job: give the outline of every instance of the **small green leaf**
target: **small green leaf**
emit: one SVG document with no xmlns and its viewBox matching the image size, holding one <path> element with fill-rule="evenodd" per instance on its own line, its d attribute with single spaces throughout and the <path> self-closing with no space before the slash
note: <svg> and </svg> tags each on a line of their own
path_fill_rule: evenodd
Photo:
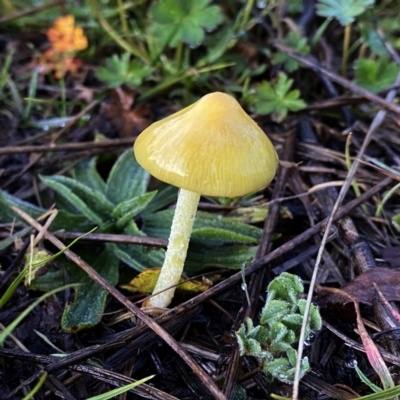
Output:
<svg viewBox="0 0 400 400">
<path fill-rule="evenodd" d="M 93 212 L 105 218 L 112 212 L 114 205 L 106 199 L 103 193 L 83 184 L 77 180 L 63 176 L 57 175 L 55 176 L 41 176 L 41 180 L 47 185 L 52 188 L 67 201 L 71 203 L 71 194 L 73 194 L 80 199 L 83 204 Z M 72 203 L 77 210 L 83 214 L 89 216 L 79 206 L 79 204 Z"/>
<path fill-rule="evenodd" d="M 157 267 L 161 267 L 165 256 L 165 251 L 162 249 L 147 249 L 143 246 L 126 245 L 110 243 L 106 245 L 112 253 L 113 253 L 115 257 L 137 271 L 141 272 L 148 268 Z"/>
<path fill-rule="evenodd" d="M 52 223 L 50 228 L 52 232 L 53 231 L 62 230 L 74 232 L 85 232 L 93 229 L 93 225 L 87 217 L 83 215 L 78 215 L 69 213 L 62 210 L 58 210 L 58 213 L 55 219 Z"/>
<path fill-rule="evenodd" d="M 303 320 L 303 319 L 302 315 L 294 313 L 293 314 L 289 314 L 285 316 L 281 319 L 282 323 L 286 325 L 289 329 L 296 331 L 297 331 L 301 328 Z"/>
<path fill-rule="evenodd" d="M 76 212 L 80 213 L 87 217 L 88 219 L 96 224 L 101 225 L 103 221 L 100 215 L 95 212 L 79 197 L 68 187 L 59 181 L 56 177 L 48 177 L 40 176 L 41 180 L 48 186 L 54 190 L 60 195 L 74 208 L 75 208 Z"/>
<path fill-rule="evenodd" d="M 132 150 L 128 150 L 122 154 L 114 164 L 107 181 L 106 192 L 107 199 L 115 205 L 117 205 L 123 202 L 146 193 L 146 189 L 150 178 L 150 176 L 135 160 Z"/>
<path fill-rule="evenodd" d="M 255 332 L 253 334 L 254 339 L 258 341 L 258 342 L 262 344 L 265 343 L 270 336 L 270 332 L 269 329 L 260 325 L 259 325 L 255 328 Z"/>
<path fill-rule="evenodd" d="M 286 354 L 289 362 L 292 367 L 296 366 L 297 360 L 297 351 L 295 349 L 291 348 L 288 350 L 287 350 Z"/>
<path fill-rule="evenodd" d="M 307 40 L 297 33 L 292 30 L 288 35 L 282 42 L 286 46 L 292 49 L 298 53 L 302 55 L 306 55 L 310 53 L 310 48 L 307 44 Z M 293 72 L 297 70 L 300 65 L 298 61 L 293 58 L 282 52 L 278 52 L 273 56 L 272 61 L 275 64 L 284 64 L 285 69 L 289 72 Z"/>
<path fill-rule="evenodd" d="M 271 114 L 273 119 L 277 122 L 283 121 L 287 115 L 288 111 L 298 111 L 306 107 L 305 102 L 300 97 L 300 92 L 297 90 L 290 91 L 293 81 L 292 79 L 288 79 L 285 73 L 278 73 L 278 79 L 272 86 L 268 81 L 263 81 L 257 89 L 255 94 L 248 97 L 248 101 L 255 112 L 262 115 Z"/>
<path fill-rule="evenodd" d="M 372 52 L 379 56 L 384 57 L 389 57 L 389 53 L 384 44 L 382 40 L 379 36 L 376 30 L 365 29 L 360 28 L 365 44 L 370 48 Z"/>
<path fill-rule="evenodd" d="M 270 329 L 270 335 L 271 343 L 274 343 L 281 342 L 283 338 L 284 338 L 286 334 L 288 329 L 287 328 L 283 323 L 279 322 L 275 322 L 271 324 Z"/>
<path fill-rule="evenodd" d="M 350 24 L 354 22 L 355 18 L 365 12 L 368 7 L 374 4 L 374 0 L 319 0 L 317 4 L 317 14 L 329 18 L 335 18 L 339 21 L 341 25 L 345 26 Z"/>
<path fill-rule="evenodd" d="M 269 350 L 274 354 L 280 354 L 286 351 L 291 348 L 291 344 L 284 341 L 280 341 L 276 342 L 272 342 L 269 347 Z M 287 335 L 286 333 L 285 338 Z"/>
<path fill-rule="evenodd" d="M 275 321 L 279 320 L 289 313 L 289 305 L 287 301 L 281 300 L 269 300 L 266 304 L 262 310 L 260 320 L 260 324 L 264 325 L 268 325 Z"/>
<path fill-rule="evenodd" d="M 313 304 L 311 304 L 309 315 L 308 323 L 311 330 L 320 330 L 322 327 L 322 319 L 319 311 L 317 307 Z M 298 307 L 301 315 L 304 315 L 304 313 L 307 301 L 304 299 L 299 299 L 298 303 Z"/>
<path fill-rule="evenodd" d="M 86 274 L 79 269 L 76 276 L 78 282 L 83 283 L 75 291 L 75 300 L 65 308 L 61 321 L 62 327 L 66 332 L 73 333 L 83 329 L 91 327 L 100 322 L 102 316 L 107 295 L 107 292 L 96 283 Z M 96 271 L 100 273 L 105 279 L 113 285 L 117 284 L 118 278 L 118 273 L 119 261 L 109 251 L 105 250 L 98 257 L 95 262 L 91 264 Z"/>
<path fill-rule="evenodd" d="M 267 289 L 268 295 L 268 299 L 274 299 L 276 298 L 286 300 L 291 300 L 293 304 L 297 304 L 297 296 L 304 292 L 304 287 L 302 281 L 298 276 L 288 273 L 284 272 L 270 282 Z"/>
<path fill-rule="evenodd" d="M 205 59 L 207 64 L 212 64 L 216 62 L 221 56 L 223 56 L 230 44 L 234 37 L 234 24 L 224 24 L 224 26 L 216 35 L 209 38 L 205 44 L 207 47 L 208 52 Z"/>
<path fill-rule="evenodd" d="M 135 216 L 145 209 L 149 202 L 152 200 L 156 193 L 156 191 L 153 191 L 126 201 L 120 203 L 114 210 L 112 214 L 116 220 L 116 227 L 119 229 L 123 229 L 126 224 L 130 220 Z"/>
<path fill-rule="evenodd" d="M 245 235 L 240 234 L 222 229 L 216 228 L 197 228 L 192 231 L 191 238 L 192 240 L 203 241 L 212 241 L 224 243 L 238 243 L 257 244 L 258 240 L 254 238 L 251 238 Z"/>
<path fill-rule="evenodd" d="M 264 364 L 264 369 L 263 367 L 264 372 L 271 374 L 274 377 L 280 379 L 278 380 L 286 379 L 286 371 L 292 367 L 287 359 L 288 358 L 277 358 L 273 360 Z"/>
<path fill-rule="evenodd" d="M 296 333 L 294 331 L 290 330 L 288 330 L 283 340 L 284 342 L 288 344 L 292 344 L 297 341 Z"/>
<path fill-rule="evenodd" d="M 387 58 L 381 56 L 377 61 L 369 60 L 357 60 L 355 63 L 355 83 L 373 92 L 377 92 L 390 86 L 394 83 L 400 70 L 399 66 L 393 62 L 389 62 Z"/>
<path fill-rule="evenodd" d="M 268 332 L 264 329 L 260 330 L 261 326 L 254 327 L 251 319 L 247 318 L 236 333 L 237 341 L 238 339 L 239 350 L 241 355 L 247 355 L 254 356 L 262 358 L 269 358 L 269 353 L 262 349 L 261 344 L 264 340 L 259 340 L 268 337 Z"/>
<path fill-rule="evenodd" d="M 146 209 L 141 212 L 141 217 L 148 215 L 154 214 L 155 212 L 165 208 L 172 203 L 176 202 L 178 194 L 179 189 L 173 186 L 167 185 L 155 188 L 157 189 L 157 193 L 146 208 Z"/>
<path fill-rule="evenodd" d="M 98 192 L 104 194 L 106 186 L 104 181 L 99 174 L 96 168 L 96 156 L 91 158 L 80 162 L 72 169 L 72 177 L 79 182 L 89 188 L 91 188 Z"/>
<path fill-rule="evenodd" d="M 120 57 L 116 54 L 106 59 L 104 67 L 99 67 L 96 74 L 98 78 L 106 84 L 110 88 L 114 88 L 126 84 L 135 87 L 141 85 L 144 78 L 151 74 L 154 68 L 144 65 L 138 60 L 130 61 L 130 53 L 123 53 Z"/>
<path fill-rule="evenodd" d="M 31 282 L 30 289 L 33 290 L 44 291 L 46 292 L 54 289 L 64 284 L 65 276 L 65 271 L 60 269 L 50 268 L 45 274 L 40 276 L 36 277 L 36 279 Z"/>
<path fill-rule="evenodd" d="M 211 30 L 217 27 L 222 22 L 223 18 L 219 5 L 209 6 L 210 0 L 162 0 L 153 4 L 150 9 L 150 17 L 153 22 L 152 29 L 162 48 L 168 45 L 175 48 L 179 42 L 183 42 L 193 46 L 196 46 L 203 42 L 205 36 L 204 29 Z"/>
</svg>

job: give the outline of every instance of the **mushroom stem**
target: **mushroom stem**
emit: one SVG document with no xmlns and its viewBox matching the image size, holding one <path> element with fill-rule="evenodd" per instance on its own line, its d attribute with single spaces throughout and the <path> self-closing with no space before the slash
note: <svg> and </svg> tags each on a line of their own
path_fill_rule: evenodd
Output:
<svg viewBox="0 0 400 400">
<path fill-rule="evenodd" d="M 176 286 L 179 282 L 183 269 L 189 243 L 191 233 L 198 205 L 200 198 L 200 194 L 180 188 L 180 190 L 172 223 L 168 246 L 163 266 L 160 273 L 157 283 L 153 291 L 153 296 L 147 301 L 147 306 L 156 307 L 161 307 L 166 308 L 170 303 L 174 295 Z"/>
</svg>

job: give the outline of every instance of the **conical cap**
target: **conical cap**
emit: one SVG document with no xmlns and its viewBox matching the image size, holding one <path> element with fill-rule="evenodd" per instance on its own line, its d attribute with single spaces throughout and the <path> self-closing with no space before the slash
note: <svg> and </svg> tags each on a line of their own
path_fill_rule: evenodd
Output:
<svg viewBox="0 0 400 400">
<path fill-rule="evenodd" d="M 224 93 L 216 92 L 206 95 L 188 107 L 164 119 L 154 123 L 141 133 L 134 144 L 134 153 L 139 164 L 151 174 L 160 180 L 181 188 L 205 195 L 231 197 L 242 196 L 267 185 L 274 177 L 278 164 L 277 154 L 271 142 L 262 130 L 246 113 L 234 98 Z"/>
</svg>

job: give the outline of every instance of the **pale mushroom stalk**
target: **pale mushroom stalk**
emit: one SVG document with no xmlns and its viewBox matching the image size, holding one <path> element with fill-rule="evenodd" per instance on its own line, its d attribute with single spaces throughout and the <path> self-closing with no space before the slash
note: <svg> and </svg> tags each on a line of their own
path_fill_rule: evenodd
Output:
<svg viewBox="0 0 400 400">
<path fill-rule="evenodd" d="M 153 292 L 154 296 L 149 299 L 146 305 L 152 307 L 167 307 L 171 302 L 176 288 L 175 286 L 180 279 L 183 270 L 192 229 L 198 205 L 201 195 L 184 189 L 180 189 L 175 212 L 172 223 L 168 246 L 163 265 L 156 285 Z"/>
</svg>

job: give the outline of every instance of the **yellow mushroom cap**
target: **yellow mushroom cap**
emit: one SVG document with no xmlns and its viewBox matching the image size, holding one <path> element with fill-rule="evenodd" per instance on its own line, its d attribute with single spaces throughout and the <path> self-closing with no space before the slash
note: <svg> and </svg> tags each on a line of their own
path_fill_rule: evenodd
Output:
<svg viewBox="0 0 400 400">
<path fill-rule="evenodd" d="M 267 185 L 274 177 L 278 164 L 277 154 L 271 142 L 262 130 L 246 113 L 234 98 L 224 93 L 216 92 L 206 95 L 193 104 L 174 114 L 151 125 L 140 134 L 134 145 L 135 158 L 142 167 L 158 179 L 178 187 L 204 195 L 231 197 L 242 196 Z"/>
</svg>

